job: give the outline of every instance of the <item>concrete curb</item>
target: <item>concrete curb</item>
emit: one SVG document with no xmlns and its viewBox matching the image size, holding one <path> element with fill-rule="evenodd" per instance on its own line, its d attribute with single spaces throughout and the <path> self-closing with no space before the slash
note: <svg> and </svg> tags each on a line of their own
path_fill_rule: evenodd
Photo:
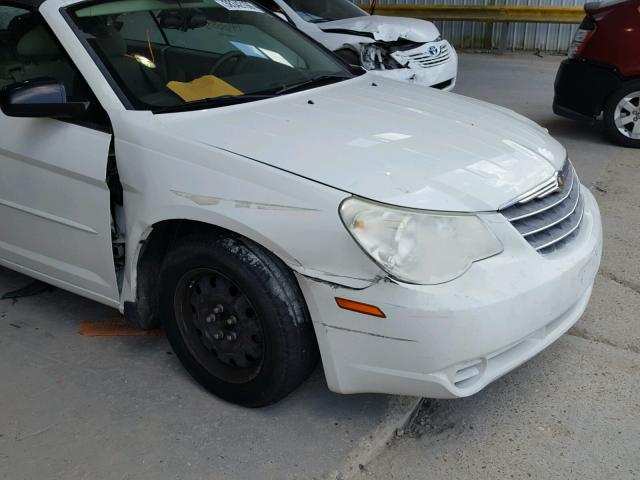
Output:
<svg viewBox="0 0 640 480">
<path fill-rule="evenodd" d="M 406 427 L 420 406 L 423 399 L 415 397 L 402 397 L 398 396 L 391 399 L 386 416 L 369 435 L 362 439 L 348 455 L 341 465 L 323 476 L 322 480 L 351 480 L 369 463 L 381 453 L 395 436 L 397 431 Z"/>
</svg>

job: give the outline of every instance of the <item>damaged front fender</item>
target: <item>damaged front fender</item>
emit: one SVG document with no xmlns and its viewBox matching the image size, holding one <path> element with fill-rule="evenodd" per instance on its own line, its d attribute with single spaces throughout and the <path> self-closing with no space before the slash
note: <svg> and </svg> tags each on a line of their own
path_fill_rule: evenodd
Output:
<svg viewBox="0 0 640 480">
<path fill-rule="evenodd" d="M 365 278 L 359 278 L 333 274 L 328 272 L 308 268 L 298 265 L 288 265 L 293 271 L 312 281 L 327 284 L 335 288 L 345 288 L 357 290 L 361 290 L 369 287 L 379 282 L 384 277 L 378 276 L 369 279 Z"/>
<path fill-rule="evenodd" d="M 439 36 L 439 32 L 436 26 L 432 23 L 428 21 L 418 19 L 394 17 L 389 17 L 373 15 L 340 20 L 323 23 L 322 30 L 326 32 L 339 31 L 353 35 L 367 35 L 377 41 L 388 42 L 392 42 L 400 40 L 404 40 L 422 43 L 434 41 Z"/>
<path fill-rule="evenodd" d="M 449 43 L 439 38 L 435 42 L 420 43 L 403 40 L 392 42 L 378 42 L 361 44 L 360 48 L 363 67 L 368 70 L 393 70 L 405 68 L 417 71 L 434 67 L 444 64 L 452 60 L 453 50 Z"/>
</svg>

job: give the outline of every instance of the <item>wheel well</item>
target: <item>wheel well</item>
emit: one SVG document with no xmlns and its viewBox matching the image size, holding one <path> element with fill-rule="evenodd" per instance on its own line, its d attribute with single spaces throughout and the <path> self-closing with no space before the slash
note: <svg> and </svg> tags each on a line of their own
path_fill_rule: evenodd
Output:
<svg viewBox="0 0 640 480">
<path fill-rule="evenodd" d="M 203 233 L 218 234 L 223 233 L 242 238 L 247 238 L 236 232 L 214 225 L 198 221 L 182 219 L 175 219 L 158 222 L 152 226 L 151 233 L 142 243 L 136 265 L 135 302 L 126 302 L 124 306 L 124 313 L 129 322 L 136 327 L 144 330 L 157 329 L 160 325 L 159 299 L 158 295 L 159 289 L 160 269 L 165 256 L 175 242 L 182 238 L 195 233 Z M 269 249 L 251 240 L 247 239 L 265 250 L 284 265 L 287 264 Z"/>
<path fill-rule="evenodd" d="M 213 225 L 197 221 L 181 219 L 163 221 L 153 225 L 150 235 L 142 243 L 136 266 L 136 302 L 126 302 L 124 306 L 124 312 L 129 322 L 138 328 L 145 330 L 154 329 L 160 327 L 160 319 L 158 307 L 159 276 L 162 262 L 166 254 L 177 240 L 192 233 L 207 231 L 214 233 L 224 232 L 235 233 Z"/>
<path fill-rule="evenodd" d="M 602 101 L 598 111 L 598 115 L 602 114 L 605 109 L 607 104 L 612 96 L 616 94 L 618 91 L 626 86 L 630 83 L 640 81 L 640 76 L 633 76 L 631 77 L 622 77 L 618 85 L 605 96 Z"/>
</svg>

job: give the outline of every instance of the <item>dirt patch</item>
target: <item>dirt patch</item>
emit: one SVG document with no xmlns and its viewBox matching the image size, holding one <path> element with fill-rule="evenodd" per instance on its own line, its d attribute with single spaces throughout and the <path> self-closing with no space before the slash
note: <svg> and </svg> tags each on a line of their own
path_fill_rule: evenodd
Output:
<svg viewBox="0 0 640 480">
<path fill-rule="evenodd" d="M 80 323 L 79 333 L 84 336 L 94 337 L 141 336 L 164 336 L 164 331 L 160 329 L 151 331 L 139 330 L 130 325 L 124 317 L 115 317 L 109 320 L 95 321 L 84 321 Z"/>
<path fill-rule="evenodd" d="M 396 437 L 405 437 L 417 439 L 427 435 L 457 435 L 469 428 L 474 428 L 468 426 L 461 417 L 459 409 L 455 409 L 455 402 L 430 399 L 423 399 L 420 406 L 416 411 L 407 425 L 404 429 L 399 429 L 396 433 Z"/>
</svg>

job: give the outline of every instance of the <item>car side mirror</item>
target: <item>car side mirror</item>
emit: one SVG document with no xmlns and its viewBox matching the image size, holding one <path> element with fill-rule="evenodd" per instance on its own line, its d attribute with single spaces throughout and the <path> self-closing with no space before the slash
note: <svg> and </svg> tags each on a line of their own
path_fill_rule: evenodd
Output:
<svg viewBox="0 0 640 480">
<path fill-rule="evenodd" d="M 88 112 L 90 102 L 71 102 L 67 101 L 66 89 L 62 83 L 48 78 L 44 78 L 13 84 L 5 87 L 0 94 L 0 108 L 4 114 L 11 117 L 38 118 L 42 117 L 66 119 L 80 117 Z"/>
</svg>

